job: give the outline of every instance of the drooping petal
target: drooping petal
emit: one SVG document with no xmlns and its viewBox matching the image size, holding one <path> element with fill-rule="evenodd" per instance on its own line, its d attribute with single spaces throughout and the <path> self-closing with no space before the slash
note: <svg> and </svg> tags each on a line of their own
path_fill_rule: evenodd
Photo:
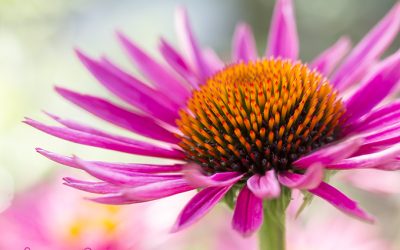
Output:
<svg viewBox="0 0 400 250">
<path fill-rule="evenodd" d="M 224 196 L 229 190 L 232 186 L 223 186 L 221 187 L 210 187 L 202 190 L 193 197 L 183 209 L 179 215 L 171 232 L 177 232 L 191 225 L 196 222 L 209 212 Z"/>
<path fill-rule="evenodd" d="M 90 58 L 79 51 L 77 51 L 77 55 L 83 63 L 89 70 L 96 77 L 100 83 L 117 96 L 128 103 L 140 109 L 154 117 L 175 126 L 175 121 L 178 117 L 177 111 L 164 106 L 159 103 L 159 98 L 166 98 L 165 96 L 161 97 L 157 92 L 135 78 L 131 76 L 129 81 L 120 77 L 120 76 L 116 74 L 105 65 Z"/>
<path fill-rule="evenodd" d="M 240 180 L 243 176 L 243 174 L 239 174 L 238 172 L 228 172 L 216 173 L 212 175 L 208 176 L 206 176 L 196 167 L 189 167 L 189 166 L 184 169 L 184 178 L 186 179 L 189 184 L 197 188 L 202 187 L 221 186 L 225 186 L 233 184 Z"/>
<path fill-rule="evenodd" d="M 174 49 L 166 40 L 162 39 L 161 39 L 159 47 L 159 49 L 165 60 L 169 65 L 187 81 L 191 84 L 193 88 L 197 88 L 199 84 L 199 81 L 194 73 L 188 64 L 179 52 Z"/>
<path fill-rule="evenodd" d="M 176 31 L 180 44 L 184 51 L 186 55 L 188 55 L 191 63 L 193 67 L 198 75 L 200 79 L 204 79 L 212 74 L 208 67 L 202 54 L 202 51 L 197 41 L 194 36 L 193 32 L 190 26 L 187 14 L 186 9 L 180 7 L 176 9 L 175 16 L 175 25 Z"/>
<path fill-rule="evenodd" d="M 389 114 L 382 116 L 371 122 L 359 127 L 360 128 L 355 131 L 359 133 L 363 131 L 363 134 L 370 131 L 378 131 L 382 130 L 386 128 L 394 127 L 398 124 L 400 123 L 400 109 Z"/>
<path fill-rule="evenodd" d="M 248 179 L 247 184 L 247 186 L 255 196 L 256 196 L 263 199 L 269 199 L 278 197 L 280 194 L 280 186 L 276 176 L 274 170 L 270 170 L 266 172 L 264 176 L 258 175 L 259 174 L 254 175 Z"/>
<path fill-rule="evenodd" d="M 337 208 L 345 213 L 355 217 L 359 218 L 368 222 L 373 222 L 374 220 L 373 218 L 360 208 L 356 202 L 350 199 L 338 190 L 335 188 L 324 182 L 322 182 L 318 187 L 308 191 L 313 194 L 325 200 L 330 203 Z"/>
<path fill-rule="evenodd" d="M 91 175 L 101 180 L 117 185 L 126 185 L 130 187 L 146 185 L 147 184 L 160 182 L 168 180 L 176 180 L 184 178 L 179 174 L 171 175 L 173 174 L 155 174 L 141 173 L 129 172 L 122 170 L 112 169 L 103 167 L 89 162 L 83 161 L 76 157 L 74 157 L 74 161 L 84 170 Z"/>
<path fill-rule="evenodd" d="M 317 163 L 309 167 L 304 174 L 297 174 L 289 172 L 285 172 L 281 173 L 278 175 L 278 179 L 281 184 L 290 188 L 303 189 L 311 189 L 315 188 L 322 182 L 324 175 L 323 169 L 322 165 L 321 165 Z"/>
<path fill-rule="evenodd" d="M 386 97 L 387 97 L 400 80 L 400 71 L 398 70 L 400 67 L 400 50 L 394 54 L 378 64 L 371 74 L 366 77 L 361 86 L 346 102 L 346 113 L 349 117 L 347 121 L 349 123 L 353 122 L 365 114 L 370 111 Z"/>
<path fill-rule="evenodd" d="M 106 194 L 102 196 L 93 198 L 87 198 L 87 200 L 103 204 L 112 205 L 123 205 L 139 203 L 143 202 L 144 201 L 140 201 L 126 198 L 122 193 L 112 193 L 110 194 Z"/>
<path fill-rule="evenodd" d="M 263 220 L 263 200 L 254 195 L 246 185 L 245 185 L 240 192 L 237 199 L 232 221 L 232 225 L 233 229 L 234 229 L 240 233 L 245 236 L 249 236 L 258 229 L 259 229 L 262 224 Z"/>
<path fill-rule="evenodd" d="M 353 123 L 348 125 L 345 129 L 346 129 L 346 133 L 364 132 L 372 129 L 376 129 L 384 125 L 396 122 L 399 117 L 400 101 L 395 101 L 374 110 L 365 115 L 362 119 Z"/>
<path fill-rule="evenodd" d="M 149 156 L 177 159 L 183 159 L 184 156 L 181 151 L 164 149 L 144 142 L 137 141 L 136 144 L 130 143 L 130 144 L 109 138 L 74 130 L 68 128 L 64 128 L 53 126 L 49 126 L 38 122 L 31 119 L 28 119 L 23 122 L 44 132 L 62 139 L 81 144 L 112 150 L 128 153 Z"/>
<path fill-rule="evenodd" d="M 330 75 L 333 70 L 344 56 L 348 53 L 351 48 L 351 42 L 349 38 L 347 37 L 341 37 L 336 43 L 324 51 L 312 61 L 311 66 L 311 68 L 313 68 L 317 70 L 321 73 L 326 76 Z"/>
<path fill-rule="evenodd" d="M 159 125 L 152 119 L 139 114 L 137 114 L 117 106 L 106 100 L 93 96 L 80 94 L 66 89 L 57 87 L 56 91 L 66 99 L 77 105 L 96 116 L 115 125 L 147 137 L 171 143 L 176 143 L 180 141 L 170 132 Z"/>
<path fill-rule="evenodd" d="M 337 70 L 331 79 L 331 81 L 337 89 L 344 90 L 352 84 L 356 83 L 368 69 L 373 62 L 379 59 L 379 58 L 395 38 L 399 31 L 400 25 L 400 3 L 396 3 L 392 9 L 357 45 Z"/>
<path fill-rule="evenodd" d="M 120 191 L 121 187 L 116 186 L 112 184 L 105 182 L 101 182 L 83 181 L 68 177 L 66 177 L 62 179 L 66 182 L 64 184 L 71 187 L 82 191 L 99 194 L 105 194 L 116 193 Z"/>
<path fill-rule="evenodd" d="M 188 184 L 186 180 L 182 179 L 172 179 L 174 180 L 169 180 L 157 182 L 137 187 L 132 188 L 128 188 L 123 191 L 124 196 L 129 199 L 141 201 L 149 201 L 159 199 L 180 193 L 186 192 L 195 189 L 195 188 Z"/>
<path fill-rule="evenodd" d="M 380 151 L 374 153 L 362 155 L 357 156 L 345 159 L 330 165 L 326 166 L 327 169 L 335 169 L 344 170 L 349 169 L 370 168 L 374 168 L 374 167 L 394 162 L 396 157 L 400 154 L 400 144 L 396 144 L 396 145 Z"/>
<path fill-rule="evenodd" d="M 341 142 L 336 143 L 332 145 L 329 145 L 299 159 L 292 164 L 297 168 L 305 169 L 316 163 L 323 165 L 331 164 L 332 163 L 346 158 L 356 152 L 363 142 L 363 138 L 353 137 Z"/>
<path fill-rule="evenodd" d="M 87 161 L 80 159 L 82 161 L 89 162 L 87 163 L 96 165 L 100 167 L 119 170 L 122 170 L 126 172 L 149 173 L 161 173 L 178 172 L 182 170 L 183 165 L 179 164 L 169 165 L 158 165 L 148 164 L 126 163 L 117 163 L 97 161 Z M 81 169 L 81 165 L 77 164 L 73 157 L 65 156 L 39 148 L 37 148 L 36 151 L 52 161 L 68 166 Z"/>
<path fill-rule="evenodd" d="M 232 57 L 234 62 L 242 61 L 247 62 L 251 60 L 253 60 L 257 58 L 257 54 L 255 41 L 253 33 L 251 29 L 248 25 L 244 23 L 239 23 L 236 27 L 233 39 L 232 52 Z"/>
<path fill-rule="evenodd" d="M 380 148 L 384 147 L 391 146 L 400 142 L 400 123 L 397 123 L 392 126 L 382 128 L 384 129 L 379 129 L 372 131 L 365 136 L 365 142 L 362 147 L 361 147 L 357 153 L 366 149 L 375 148 Z"/>
<path fill-rule="evenodd" d="M 130 138 L 118 135 L 108 133 L 84 124 L 82 124 L 72 120 L 62 118 L 50 113 L 46 112 L 43 112 L 47 115 L 59 123 L 63 125 L 68 128 L 86 133 L 108 138 L 122 142 L 135 145 L 138 141 L 131 138 Z"/>
<path fill-rule="evenodd" d="M 266 56 L 269 57 L 269 56 L 286 58 L 291 59 L 295 61 L 298 57 L 299 45 L 296 24 L 294 13 L 292 0 L 278 0 L 276 3 L 273 15 L 269 33 L 267 47 Z"/>
<path fill-rule="evenodd" d="M 176 78 L 176 77 L 166 70 L 166 67 L 162 65 L 157 62 L 142 50 L 136 44 L 121 33 L 118 33 L 118 37 L 123 45 L 126 49 L 137 68 L 162 92 L 177 103 L 183 106 L 190 94 L 190 92 L 186 86 Z"/>
</svg>

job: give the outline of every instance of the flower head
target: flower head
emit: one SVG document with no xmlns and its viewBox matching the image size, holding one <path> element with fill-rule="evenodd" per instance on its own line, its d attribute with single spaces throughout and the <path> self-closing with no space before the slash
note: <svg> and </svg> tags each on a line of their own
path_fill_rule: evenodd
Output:
<svg viewBox="0 0 400 250">
<path fill-rule="evenodd" d="M 299 45 L 291 0 L 278 0 L 274 12 L 265 56 L 258 57 L 251 29 L 246 24 L 239 24 L 234 35 L 232 60 L 225 63 L 210 49 L 204 50 L 199 46 L 190 27 L 186 13 L 182 8 L 177 11 L 177 30 L 184 52 L 179 52 L 163 39 L 160 44 L 160 52 L 168 65 L 160 64 L 122 34 L 117 35 L 136 66 L 148 80 L 150 85 L 123 71 L 107 59 L 95 60 L 78 51 L 78 56 L 85 65 L 106 88 L 136 109 L 130 110 L 98 97 L 80 94 L 63 88 L 56 88 L 57 92 L 70 101 L 106 121 L 153 140 L 149 142 L 107 133 L 92 127 L 51 115 L 62 127 L 50 126 L 28 119 L 27 123 L 47 133 L 73 142 L 122 152 L 175 160 L 174 164 L 154 164 L 114 163 L 82 160 L 76 157 L 66 157 L 38 148 L 38 152 L 59 163 L 84 170 L 101 181 L 95 182 L 66 179 L 66 185 L 89 192 L 101 194 L 95 201 L 110 204 L 125 204 L 145 202 L 200 188 L 182 211 L 174 227 L 175 231 L 186 227 L 200 219 L 223 198 L 234 207 L 233 228 L 245 235 L 252 234 L 263 222 L 263 199 L 290 198 L 290 189 L 300 189 L 322 198 L 347 214 L 370 221 L 371 217 L 352 200 L 323 180 L 333 170 L 368 168 L 395 170 L 399 169 L 400 136 L 398 102 L 381 104 L 393 94 L 400 77 L 400 51 L 381 61 L 380 57 L 396 36 L 400 25 L 400 3 L 396 5 L 365 37 L 347 56 L 350 45 L 348 38 L 342 38 L 308 65 L 301 62 L 298 57 Z"/>
</svg>

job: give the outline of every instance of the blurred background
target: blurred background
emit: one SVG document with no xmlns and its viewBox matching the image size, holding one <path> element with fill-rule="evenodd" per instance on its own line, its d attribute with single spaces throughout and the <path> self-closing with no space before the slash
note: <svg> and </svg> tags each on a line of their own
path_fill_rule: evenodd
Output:
<svg viewBox="0 0 400 250">
<path fill-rule="evenodd" d="M 34 147 L 40 147 L 68 155 L 73 153 L 89 159 L 100 159 L 114 161 L 145 161 L 145 158 L 137 158 L 131 155 L 118 154 L 76 145 L 45 135 L 21 123 L 25 115 L 46 122 L 46 118 L 41 111 L 45 110 L 62 116 L 90 122 L 96 126 L 120 133 L 124 132 L 107 125 L 69 104 L 53 92 L 53 85 L 59 85 L 83 92 L 114 99 L 108 92 L 104 90 L 84 68 L 75 56 L 73 49 L 78 47 L 92 56 L 107 55 L 124 67 L 135 73 L 115 38 L 115 30 L 121 30 L 157 58 L 157 46 L 161 35 L 176 45 L 173 20 L 174 8 L 179 4 L 187 7 L 193 27 L 201 45 L 214 48 L 223 59 L 230 55 L 231 41 L 235 25 L 239 20 L 251 24 L 257 40 L 259 53 L 263 53 L 274 3 L 272 0 L 205 0 L 201 1 L 155 0 L 150 1 L 140 0 L 71 0 L 67 1 L 55 0 L 0 0 L 0 212 L 11 205 L 13 194 L 31 190 L 44 180 L 55 180 L 61 186 L 61 178 L 53 172 L 61 168 L 36 153 Z M 332 44 L 341 36 L 347 34 L 355 45 L 369 29 L 380 20 L 396 1 L 392 0 L 340 0 L 330 1 L 296 0 L 295 5 L 298 31 L 300 36 L 302 60 L 308 61 Z M 363 206 L 378 217 L 380 237 L 400 245 L 399 237 L 400 219 L 400 195 L 373 195 L 348 187 L 347 192 L 360 199 Z M 330 210 L 328 205 L 317 202 L 305 213 L 310 217 L 321 210 Z M 398 37 L 386 54 L 392 53 L 400 47 L 400 38 Z M 173 220 L 160 220 L 154 224 L 172 224 Z M 70 190 L 77 196 L 83 197 L 82 193 Z M 167 201 L 163 201 L 166 207 L 171 206 Z M 339 212 L 333 211 L 333 217 Z"/>
</svg>

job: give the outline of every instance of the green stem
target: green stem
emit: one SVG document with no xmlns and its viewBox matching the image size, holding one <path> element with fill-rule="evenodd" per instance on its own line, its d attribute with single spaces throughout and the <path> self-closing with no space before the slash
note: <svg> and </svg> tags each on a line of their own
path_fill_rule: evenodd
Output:
<svg viewBox="0 0 400 250">
<path fill-rule="evenodd" d="M 282 190 L 283 194 L 278 198 L 273 200 L 269 200 L 265 201 L 264 206 L 264 221 L 260 231 L 259 232 L 259 236 L 260 250 L 285 250 L 285 215 L 287 206 L 290 200 L 290 191 L 286 190 Z"/>
</svg>

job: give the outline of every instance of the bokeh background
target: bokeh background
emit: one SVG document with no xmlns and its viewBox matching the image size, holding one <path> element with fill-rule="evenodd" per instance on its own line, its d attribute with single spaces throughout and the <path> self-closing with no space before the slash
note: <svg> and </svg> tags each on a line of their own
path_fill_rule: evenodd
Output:
<svg viewBox="0 0 400 250">
<path fill-rule="evenodd" d="M 246 21 L 251 25 L 256 36 L 259 52 L 263 53 L 274 1 L 270 0 L 204 0 L 200 1 L 156 0 L 149 1 L 143 0 L 71 0 L 67 1 L 55 0 L 0 0 L 0 212 L 12 203 L 13 194 L 30 190 L 41 181 L 59 177 L 52 177 L 55 170 L 60 168 L 36 153 L 34 148 L 38 146 L 68 155 L 73 153 L 83 157 L 117 161 L 147 161 L 142 157 L 113 153 L 76 145 L 56 139 L 34 130 L 21 122 L 24 116 L 35 118 L 45 121 L 46 117 L 40 112 L 44 110 L 67 117 L 87 121 L 96 126 L 123 134 L 125 133 L 94 118 L 69 104 L 54 93 L 53 86 L 57 85 L 113 99 L 84 68 L 75 56 L 73 49 L 78 47 L 93 56 L 100 56 L 105 54 L 130 71 L 135 72 L 115 38 L 115 30 L 121 30 L 155 56 L 160 35 L 176 44 L 173 20 L 174 8 L 179 4 L 187 7 L 194 30 L 201 44 L 215 48 L 221 57 L 226 58 L 230 55 L 231 39 L 237 21 Z M 394 4 L 396 0 L 337 0 L 333 1 L 295 0 L 295 7 L 301 46 L 301 58 L 305 61 L 310 60 L 344 34 L 348 35 L 355 44 Z M 400 195 L 387 196 L 371 195 L 353 188 L 348 188 L 347 192 L 359 198 L 366 209 L 375 214 L 380 221 L 377 225 L 384 238 L 400 246 L 400 213 Z M 323 210 L 330 209 L 326 204 L 315 202 L 306 214 L 310 216 Z M 392 53 L 400 47 L 399 36 L 387 53 Z M 166 224 L 172 221 L 159 219 L 156 224 Z M 74 194 L 83 196 L 82 192 Z"/>
</svg>

